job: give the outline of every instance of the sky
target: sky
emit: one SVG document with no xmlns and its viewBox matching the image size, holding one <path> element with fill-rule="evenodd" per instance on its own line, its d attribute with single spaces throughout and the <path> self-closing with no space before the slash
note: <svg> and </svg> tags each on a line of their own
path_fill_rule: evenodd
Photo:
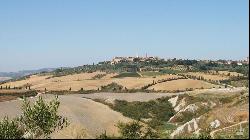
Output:
<svg viewBox="0 0 250 140">
<path fill-rule="evenodd" d="M 145 56 L 146 52 L 150 56 L 158 56 L 162 58 L 205 59 L 231 59 L 235 60 L 244 59 L 248 56 L 249 46 L 249 0 L 0 0 L 0 72 L 5 72 L 43 68 L 70 67 L 82 65 L 111 59 L 115 56 Z"/>
</svg>

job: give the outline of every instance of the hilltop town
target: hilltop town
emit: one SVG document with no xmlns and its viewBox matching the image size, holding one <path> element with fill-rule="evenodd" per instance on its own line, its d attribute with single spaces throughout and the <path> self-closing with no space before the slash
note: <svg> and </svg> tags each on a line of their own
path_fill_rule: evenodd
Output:
<svg viewBox="0 0 250 140">
<path fill-rule="evenodd" d="M 157 56 L 155 57 L 151 56 L 149 57 L 148 58 L 147 53 L 145 57 L 138 57 L 140 56 L 132 57 L 133 56 L 126 57 L 115 57 L 110 61 L 106 61 L 106 63 L 109 63 L 114 65 L 115 64 L 121 63 L 124 62 L 142 62 L 159 61 L 166 61 L 165 59 L 157 57 Z M 248 65 L 249 63 L 249 57 L 245 58 L 247 59 L 239 60 L 197 60 L 205 63 L 213 62 L 219 64 L 229 64 L 227 65 L 234 64 L 241 65 L 245 64 Z M 177 59 L 175 58 L 171 59 L 167 59 L 167 61 L 174 61 Z M 178 60 L 182 60 L 184 59 L 180 59 Z"/>
</svg>

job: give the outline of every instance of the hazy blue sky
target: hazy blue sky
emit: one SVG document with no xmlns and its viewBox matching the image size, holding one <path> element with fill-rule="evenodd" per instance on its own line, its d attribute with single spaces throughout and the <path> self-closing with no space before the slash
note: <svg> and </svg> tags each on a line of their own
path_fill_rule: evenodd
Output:
<svg viewBox="0 0 250 140">
<path fill-rule="evenodd" d="M 159 56 L 165 58 L 177 57 L 175 58 L 206 59 L 242 59 L 248 56 L 249 44 L 249 4 L 248 0 L 0 0 L 0 71 L 14 71 L 26 69 L 36 69 L 46 67 L 75 66 L 110 59 L 115 56 L 135 56 L 136 54 L 143 55 Z"/>
</svg>

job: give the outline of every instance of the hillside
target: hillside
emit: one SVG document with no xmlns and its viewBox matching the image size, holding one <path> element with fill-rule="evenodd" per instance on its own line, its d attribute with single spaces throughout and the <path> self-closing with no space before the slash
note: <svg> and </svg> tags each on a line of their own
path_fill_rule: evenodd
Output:
<svg viewBox="0 0 250 140">
<path fill-rule="evenodd" d="M 147 86 L 149 87 L 144 89 L 154 90 L 159 91 L 157 90 L 162 90 L 166 92 L 173 92 L 178 90 L 180 91 L 194 89 L 218 88 L 219 86 L 208 83 L 204 81 L 198 80 L 186 79 L 182 79 L 182 76 L 175 75 L 169 74 L 163 74 L 155 76 L 137 77 L 115 77 L 119 74 L 115 73 L 110 73 L 100 72 L 96 72 L 75 74 L 57 77 L 53 77 L 52 75 L 33 75 L 22 80 L 10 82 L 5 83 L 1 85 L 3 87 L 10 86 L 11 88 L 16 87 L 26 88 L 26 86 L 30 86 L 31 89 L 38 90 L 44 90 L 44 89 L 56 91 L 65 90 L 79 91 L 80 89 L 87 90 L 94 90 L 101 89 L 101 87 L 112 83 L 116 83 L 122 86 L 127 89 L 141 89 Z M 94 78 L 99 75 L 104 75 L 100 78 Z"/>
<path fill-rule="evenodd" d="M 88 65 L 71 68 L 63 68 L 48 72 L 42 72 L 25 76 L 20 78 L 2 82 L 0 85 L 0 119 L 7 115 L 11 118 L 20 115 L 20 107 L 24 96 L 29 98 L 29 100 L 35 101 L 39 95 L 49 101 L 53 95 L 59 95 L 59 99 L 61 103 L 59 110 L 60 114 L 68 118 L 71 122 L 69 126 L 58 132 L 54 132 L 51 136 L 53 138 L 95 138 L 104 133 L 110 137 L 114 138 L 118 138 L 120 134 L 116 125 L 120 121 L 127 123 L 133 120 L 137 120 L 154 132 L 157 138 L 205 138 L 209 137 L 216 138 L 249 138 L 247 134 L 249 127 L 249 85 L 248 74 L 245 73 L 249 66 L 236 67 L 216 65 L 217 64 L 203 64 L 200 62 L 183 60 L 167 61 L 160 60 L 155 62 L 123 62 L 115 64 L 104 64 Z M 244 132 L 241 136 L 237 135 L 239 127 L 243 127 Z"/>
</svg>

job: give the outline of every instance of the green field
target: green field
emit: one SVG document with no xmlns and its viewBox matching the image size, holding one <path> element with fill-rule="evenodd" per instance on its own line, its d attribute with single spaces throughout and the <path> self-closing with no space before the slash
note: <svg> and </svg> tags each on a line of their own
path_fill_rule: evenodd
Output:
<svg viewBox="0 0 250 140">
<path fill-rule="evenodd" d="M 130 77 L 141 77 L 137 72 L 131 73 L 133 72 L 124 72 L 126 73 L 122 73 L 118 75 L 113 77 L 113 78 L 117 78 Z"/>
</svg>

